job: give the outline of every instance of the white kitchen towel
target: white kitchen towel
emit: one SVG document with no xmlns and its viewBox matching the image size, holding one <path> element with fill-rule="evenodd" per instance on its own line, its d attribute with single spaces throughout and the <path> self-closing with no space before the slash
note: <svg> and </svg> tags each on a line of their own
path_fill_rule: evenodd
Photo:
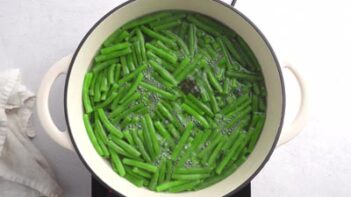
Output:
<svg viewBox="0 0 351 197">
<path fill-rule="evenodd" d="M 21 84 L 20 77 L 20 73 L 18 69 L 13 69 L 0 72 L 0 197 L 36 197 L 40 196 L 57 197 L 62 196 L 62 190 L 56 181 L 54 174 L 48 162 L 39 151 L 32 143 L 30 137 L 35 137 L 35 132 L 30 123 L 30 118 L 32 114 L 32 108 L 34 104 L 34 94 Z"/>
</svg>

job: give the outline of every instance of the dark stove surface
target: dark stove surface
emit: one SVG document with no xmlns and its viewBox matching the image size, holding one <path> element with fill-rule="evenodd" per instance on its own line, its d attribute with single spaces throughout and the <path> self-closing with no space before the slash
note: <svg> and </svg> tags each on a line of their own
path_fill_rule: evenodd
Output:
<svg viewBox="0 0 351 197">
<path fill-rule="evenodd" d="M 94 178 L 92 178 L 92 197 L 119 197 L 122 195 L 118 195 L 104 187 L 101 183 Z M 248 185 L 238 192 L 237 193 L 230 196 L 227 197 L 251 197 L 251 186 L 249 183 Z"/>
</svg>

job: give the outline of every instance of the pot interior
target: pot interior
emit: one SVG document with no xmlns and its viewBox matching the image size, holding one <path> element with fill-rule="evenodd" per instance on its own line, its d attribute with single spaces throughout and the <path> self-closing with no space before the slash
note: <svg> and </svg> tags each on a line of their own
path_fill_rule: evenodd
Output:
<svg viewBox="0 0 351 197">
<path fill-rule="evenodd" d="M 284 108 L 284 96 L 283 83 L 280 72 L 279 66 L 272 51 L 256 28 L 253 27 L 249 21 L 240 14 L 222 3 L 212 0 L 138 0 L 131 1 L 112 11 L 101 20 L 97 24 L 87 35 L 76 52 L 75 57 L 71 65 L 70 72 L 67 79 L 66 94 L 66 116 L 72 139 L 81 158 L 89 169 L 101 180 L 113 189 L 126 196 L 160 196 L 222 196 L 242 186 L 245 182 L 256 174 L 266 161 L 275 145 L 280 133 Z M 112 169 L 109 163 L 97 154 L 90 141 L 86 132 L 83 122 L 83 111 L 81 94 L 84 76 L 91 65 L 92 60 L 103 41 L 113 32 L 122 25 L 131 20 L 150 13 L 162 10 L 170 10 L 172 9 L 193 11 L 207 15 L 221 22 L 229 27 L 239 34 L 249 45 L 256 55 L 261 65 L 267 89 L 267 119 L 263 130 L 255 149 L 244 164 L 233 174 L 226 179 L 212 186 L 199 191 L 177 194 L 156 193 L 142 188 L 137 188 L 122 177 L 118 176 Z"/>
</svg>

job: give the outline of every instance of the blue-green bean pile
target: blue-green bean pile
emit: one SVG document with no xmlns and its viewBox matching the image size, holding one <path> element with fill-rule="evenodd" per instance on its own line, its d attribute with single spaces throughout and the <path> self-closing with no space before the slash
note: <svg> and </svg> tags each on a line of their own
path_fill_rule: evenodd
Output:
<svg viewBox="0 0 351 197">
<path fill-rule="evenodd" d="M 145 187 L 158 192 L 181 192 L 198 190 L 219 182 L 233 173 L 246 159 L 253 150 L 263 128 L 265 120 L 266 102 L 266 91 L 260 66 L 254 54 L 242 38 L 227 27 L 203 15 L 181 11 L 163 11 L 142 17 L 126 24 L 113 33 L 103 44 L 94 59 L 91 68 L 85 77 L 83 88 L 84 122 L 89 137 L 98 154 L 109 160 L 114 171 L 138 187 Z"/>
</svg>

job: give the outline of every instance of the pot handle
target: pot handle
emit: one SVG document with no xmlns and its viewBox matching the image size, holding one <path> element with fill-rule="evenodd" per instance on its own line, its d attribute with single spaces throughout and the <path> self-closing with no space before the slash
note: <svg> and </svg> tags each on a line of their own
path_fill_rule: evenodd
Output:
<svg viewBox="0 0 351 197">
<path fill-rule="evenodd" d="M 61 75 L 67 73 L 69 65 L 72 59 L 72 55 L 68 55 L 57 62 L 51 67 L 45 75 L 42 81 L 39 89 L 37 95 L 37 111 L 39 119 L 45 131 L 53 141 L 65 148 L 74 151 L 74 149 L 68 133 L 67 131 L 60 131 L 52 119 L 49 109 L 49 96 L 51 88 L 56 79 Z"/>
<path fill-rule="evenodd" d="M 236 3 L 237 0 L 232 0 L 231 5 L 232 6 L 234 7 Z"/>
<path fill-rule="evenodd" d="M 290 141 L 298 135 L 302 130 L 305 125 L 306 125 L 308 117 L 308 93 L 306 84 L 303 78 L 296 69 L 288 63 L 284 66 L 284 68 L 289 70 L 294 76 L 299 84 L 301 97 L 300 106 L 295 118 L 292 123 L 287 127 L 283 129 L 286 130 L 282 133 L 278 141 L 277 146 L 278 147 Z"/>
</svg>

